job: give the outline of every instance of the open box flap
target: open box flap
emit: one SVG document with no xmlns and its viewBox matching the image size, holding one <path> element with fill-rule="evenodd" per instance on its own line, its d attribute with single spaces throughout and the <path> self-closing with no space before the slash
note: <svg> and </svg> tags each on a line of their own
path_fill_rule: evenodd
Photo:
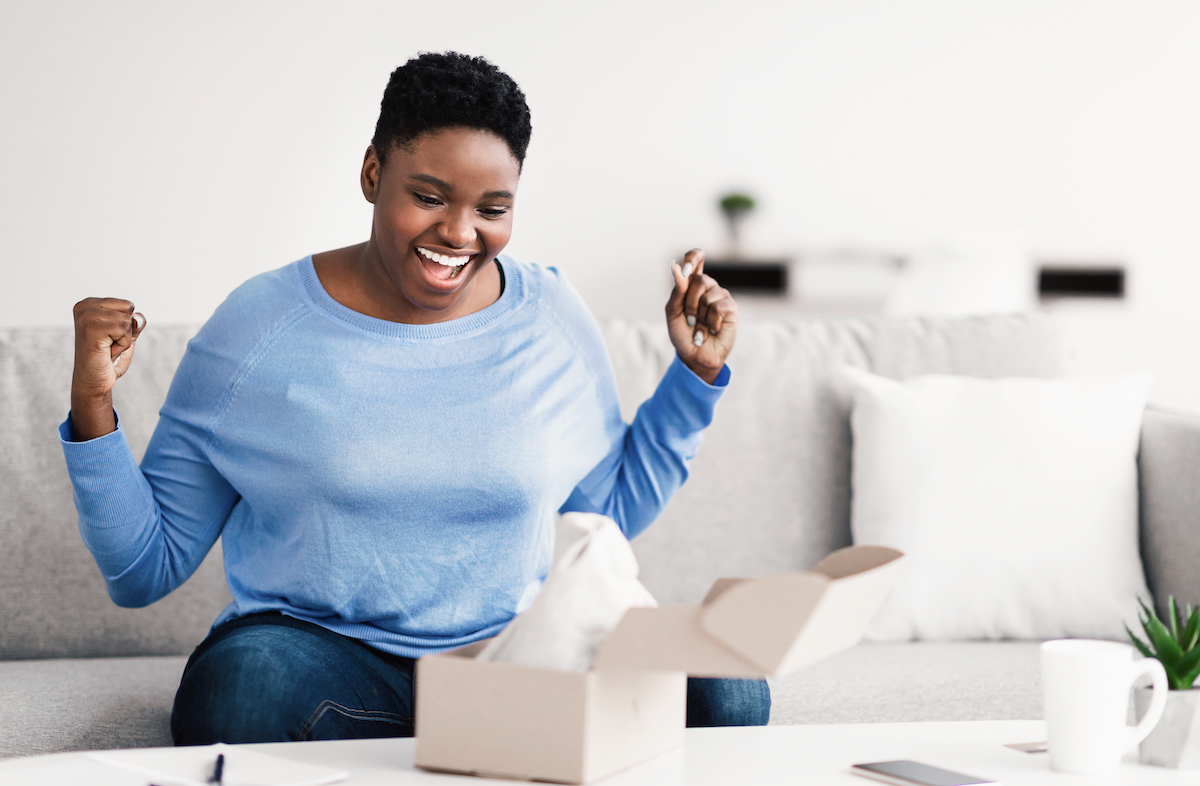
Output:
<svg viewBox="0 0 1200 786">
<path fill-rule="evenodd" d="M 702 631 L 698 619 L 701 609 L 693 606 L 675 605 L 655 608 L 634 607 L 628 610 L 615 630 L 606 638 L 593 662 L 592 669 L 637 669 L 684 672 L 694 676 L 739 677 L 761 677 L 761 669 Z"/>
<path fill-rule="evenodd" d="M 902 551 L 889 547 L 872 545 L 859 545 L 840 549 L 828 555 L 811 568 L 810 572 L 820 573 L 834 579 L 840 579 L 878 568 L 893 562 L 904 556 Z"/>
<path fill-rule="evenodd" d="M 808 572 L 779 573 L 748 581 L 723 580 L 714 586 L 703 607 L 680 606 L 630 609 L 602 646 L 592 666 L 597 669 L 634 668 L 686 672 L 694 676 L 748 677 L 782 676 L 856 644 L 894 582 L 902 553 L 886 547 L 856 546 L 833 553 Z"/>
<path fill-rule="evenodd" d="M 857 644 L 890 589 L 899 569 L 902 553 L 886 547 L 856 546 L 833 553 L 807 573 L 777 574 L 732 586 L 699 615 L 702 630 L 760 668 L 765 676 L 780 677 Z"/>
</svg>

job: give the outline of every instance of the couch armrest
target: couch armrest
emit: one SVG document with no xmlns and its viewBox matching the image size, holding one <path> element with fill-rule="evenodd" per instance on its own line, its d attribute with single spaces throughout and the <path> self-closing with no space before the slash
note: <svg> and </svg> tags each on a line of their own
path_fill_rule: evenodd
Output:
<svg viewBox="0 0 1200 786">
<path fill-rule="evenodd" d="M 1179 602 L 1200 605 L 1200 415 L 1175 412 L 1151 406 L 1146 410 L 1142 426 L 1139 457 L 1140 479 L 1140 534 L 1142 555 L 1149 585 L 1161 613 L 1165 611 L 1168 595 L 1174 595 Z"/>
</svg>

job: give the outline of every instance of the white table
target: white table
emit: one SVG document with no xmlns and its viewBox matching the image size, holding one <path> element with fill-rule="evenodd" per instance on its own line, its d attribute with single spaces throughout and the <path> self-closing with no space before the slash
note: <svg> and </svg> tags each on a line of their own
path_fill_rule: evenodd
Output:
<svg viewBox="0 0 1200 786">
<path fill-rule="evenodd" d="M 686 730 L 686 747 L 601 781 L 604 786 L 752 786 L 834 784 L 865 786 L 874 782 L 849 774 L 848 767 L 855 762 L 911 759 L 977 776 L 996 779 L 1009 786 L 1019 784 L 1069 786 L 1128 784 L 1200 784 L 1200 771 L 1176 771 L 1136 764 L 1136 750 L 1127 756 L 1117 779 L 1098 779 L 1050 772 L 1047 754 L 1026 754 L 1003 746 L 1007 743 L 1045 740 L 1045 723 L 1040 721 L 983 721 L 969 722 L 780 726 Z M 249 746 L 264 753 L 345 769 L 351 773 L 350 785 L 478 786 L 515 783 L 425 772 L 412 768 L 414 744 L 411 738 L 300 743 L 277 743 Z M 78 773 L 86 753 L 64 753 L 0 762 L 0 786 L 11 784 L 53 786 Z M 102 769 L 89 774 L 88 786 L 146 786 L 145 778 L 96 763 Z"/>
</svg>

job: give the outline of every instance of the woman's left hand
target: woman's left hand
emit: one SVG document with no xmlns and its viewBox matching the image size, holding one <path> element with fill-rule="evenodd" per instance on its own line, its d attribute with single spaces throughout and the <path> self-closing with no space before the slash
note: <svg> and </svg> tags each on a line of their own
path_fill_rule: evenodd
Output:
<svg viewBox="0 0 1200 786">
<path fill-rule="evenodd" d="M 710 385 L 714 383 L 735 343 L 737 328 L 737 305 L 727 290 L 719 286 L 715 280 L 703 273 L 704 253 L 697 248 L 686 253 L 682 264 L 673 261 L 672 270 L 675 285 L 666 306 L 666 318 L 670 337 L 680 359 L 698 376 Z"/>
</svg>

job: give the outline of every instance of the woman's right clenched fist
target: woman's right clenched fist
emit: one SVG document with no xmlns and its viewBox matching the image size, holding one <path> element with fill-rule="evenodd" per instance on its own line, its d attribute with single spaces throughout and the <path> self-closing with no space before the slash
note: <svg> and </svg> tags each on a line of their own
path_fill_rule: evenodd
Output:
<svg viewBox="0 0 1200 786">
<path fill-rule="evenodd" d="M 115 431 L 116 425 L 112 407 L 111 392 L 116 380 L 128 370 L 134 351 L 134 343 L 146 325 L 146 317 L 134 311 L 134 305 L 126 300 L 110 298 L 87 298 L 74 306 L 75 340 L 75 356 L 71 395 L 72 438 L 75 442 L 90 439 Z"/>
</svg>

